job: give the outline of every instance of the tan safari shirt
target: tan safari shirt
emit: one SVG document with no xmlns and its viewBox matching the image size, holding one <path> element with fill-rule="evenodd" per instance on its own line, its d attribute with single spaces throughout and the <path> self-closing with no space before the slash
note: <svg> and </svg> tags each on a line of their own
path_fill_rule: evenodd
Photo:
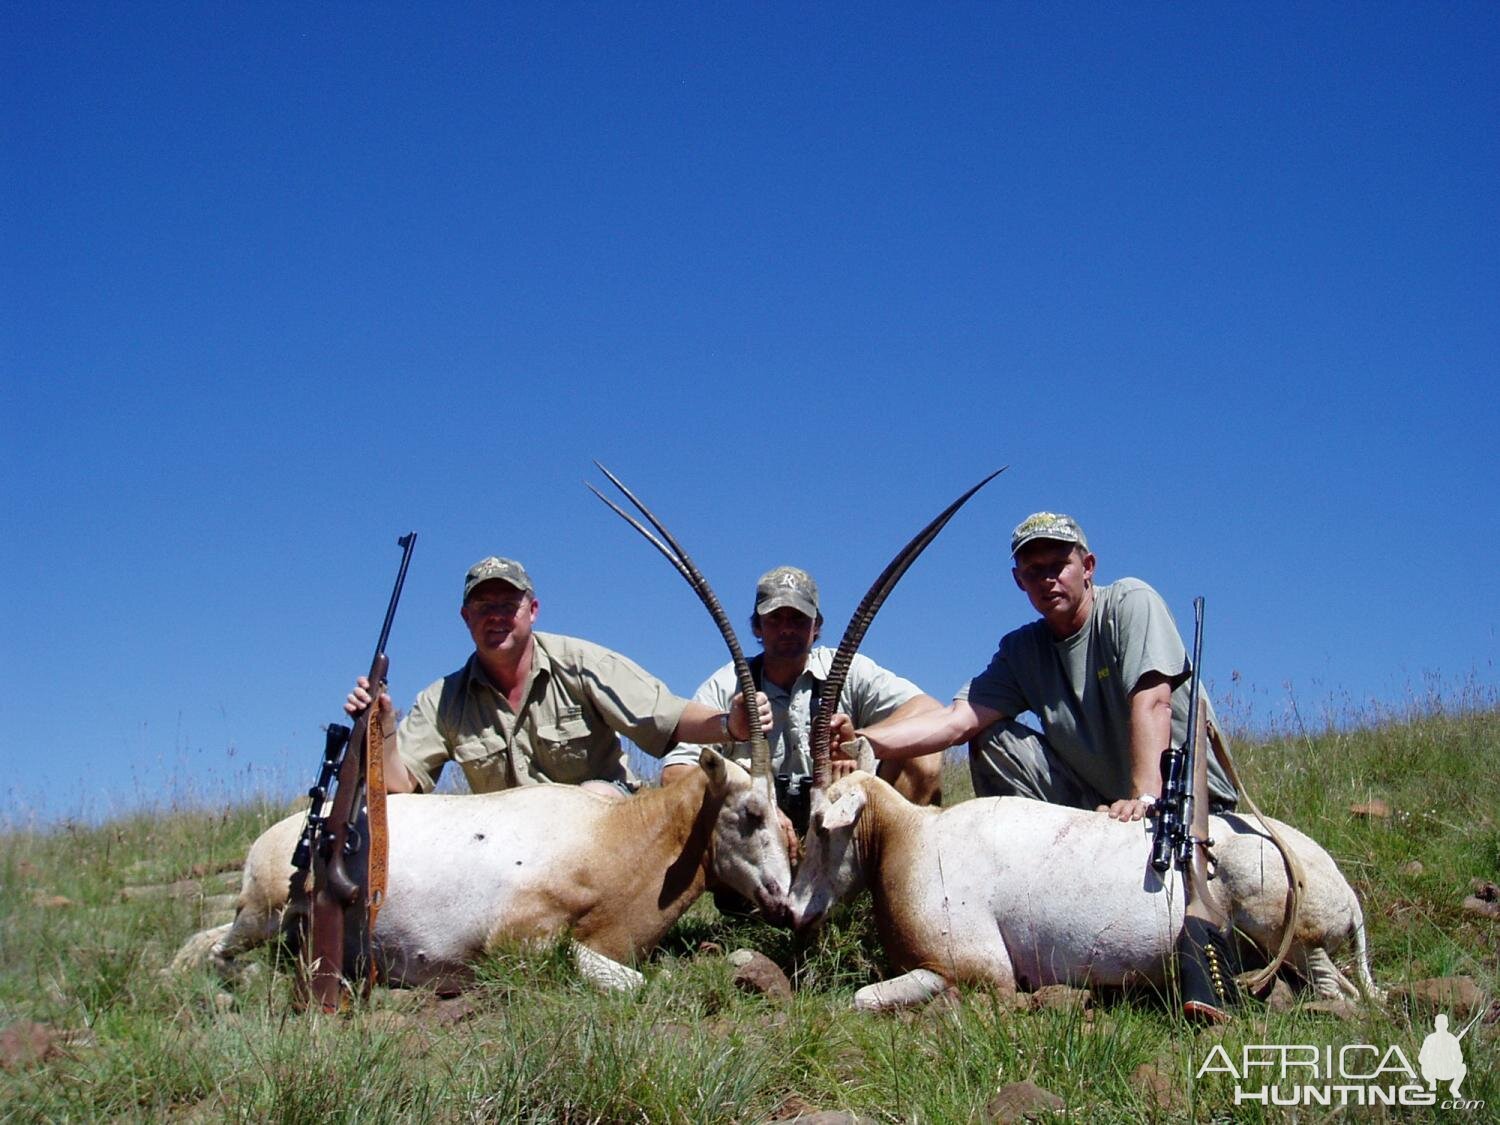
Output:
<svg viewBox="0 0 1500 1125">
<path fill-rule="evenodd" d="M 399 754 L 422 792 L 432 790 L 447 760 L 458 762 L 474 792 L 480 793 L 545 782 L 577 784 L 590 779 L 634 783 L 618 735 L 625 735 L 649 754 L 660 757 L 672 746 L 672 735 L 688 702 L 626 657 L 588 641 L 535 631 L 534 666 L 521 709 L 515 713 L 472 655 L 464 667 L 425 688 L 397 729 Z"/>
</svg>

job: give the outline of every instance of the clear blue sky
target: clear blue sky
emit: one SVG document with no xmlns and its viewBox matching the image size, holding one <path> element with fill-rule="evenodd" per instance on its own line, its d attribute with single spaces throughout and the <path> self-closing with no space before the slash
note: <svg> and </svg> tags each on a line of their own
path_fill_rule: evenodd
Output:
<svg viewBox="0 0 1500 1125">
<path fill-rule="evenodd" d="M 1075 513 L 1094 540 L 1103 578 L 1145 577 L 1186 622 L 1194 594 L 1208 599 L 1206 666 L 1216 698 L 1258 721 L 1401 709 L 1436 682 L 1495 698 L 1497 615 L 1486 564 L 1500 552 L 1494 455 L 1500 327 L 1500 9 L 1493 5 L 95 5 L 24 4 L 0 12 L 0 392 L 3 546 L 0 550 L 0 820 L 107 815 L 143 801 L 306 786 L 347 684 L 367 666 L 405 531 L 420 535 L 390 650 L 399 705 L 469 651 L 457 610 L 463 569 L 489 552 L 521 557 L 538 581 L 542 627 L 618 647 L 687 695 L 724 657 L 717 633 L 680 578 L 582 487 L 598 457 L 658 507 L 742 623 L 762 569 L 796 562 L 820 579 L 832 637 L 893 550 L 973 479 L 1009 463 L 919 562 L 874 626 L 864 650 L 943 699 L 986 663 L 1000 635 L 1031 616 L 1008 574 L 1008 529 L 1039 507 Z"/>
</svg>

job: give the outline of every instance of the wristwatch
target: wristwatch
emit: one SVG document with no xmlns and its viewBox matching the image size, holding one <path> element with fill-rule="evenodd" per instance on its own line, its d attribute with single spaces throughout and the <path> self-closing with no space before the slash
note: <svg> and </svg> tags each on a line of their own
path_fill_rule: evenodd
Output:
<svg viewBox="0 0 1500 1125">
<path fill-rule="evenodd" d="M 721 715 L 721 726 L 724 737 L 723 741 L 728 742 L 737 742 L 738 740 L 731 731 L 729 723 L 730 717 L 730 711 L 726 710 Z"/>
</svg>

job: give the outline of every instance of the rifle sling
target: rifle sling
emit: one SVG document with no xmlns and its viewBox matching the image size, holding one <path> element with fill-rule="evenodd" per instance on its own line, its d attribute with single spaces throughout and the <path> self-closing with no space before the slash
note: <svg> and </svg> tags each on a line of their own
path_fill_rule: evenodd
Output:
<svg viewBox="0 0 1500 1125">
<path fill-rule="evenodd" d="M 375 930 L 377 914 L 384 901 L 388 878 L 388 833 L 384 771 L 384 732 L 378 706 L 372 708 L 365 750 L 367 757 L 366 765 L 368 824 L 368 879 L 367 886 L 368 912 L 366 928 L 368 946 Z M 367 957 L 370 969 L 366 977 L 366 988 L 373 983 L 376 974 L 373 953 Z"/>
<path fill-rule="evenodd" d="M 1299 860 L 1258 807 L 1238 774 L 1219 730 L 1211 721 L 1207 726 L 1210 744 L 1227 777 L 1280 854 L 1286 870 L 1288 885 L 1281 942 L 1275 955 L 1265 968 L 1247 976 L 1243 985 L 1255 993 L 1272 981 L 1286 958 L 1295 936 L 1296 926 L 1306 886 L 1305 872 Z"/>
</svg>

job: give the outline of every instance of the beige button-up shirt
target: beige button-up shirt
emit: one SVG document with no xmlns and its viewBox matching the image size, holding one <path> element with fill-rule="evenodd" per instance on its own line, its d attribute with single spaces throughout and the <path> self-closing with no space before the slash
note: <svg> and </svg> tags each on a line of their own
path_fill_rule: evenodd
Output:
<svg viewBox="0 0 1500 1125">
<path fill-rule="evenodd" d="M 459 763 L 473 792 L 490 792 L 522 785 L 551 782 L 574 784 L 593 779 L 634 783 L 618 736 L 623 735 L 657 758 L 673 746 L 672 736 L 688 702 L 626 657 L 588 641 L 536 631 L 533 668 L 520 709 L 515 711 L 472 656 L 464 667 L 425 688 L 397 729 L 399 754 L 422 792 L 432 790 L 447 760 Z"/>
</svg>

